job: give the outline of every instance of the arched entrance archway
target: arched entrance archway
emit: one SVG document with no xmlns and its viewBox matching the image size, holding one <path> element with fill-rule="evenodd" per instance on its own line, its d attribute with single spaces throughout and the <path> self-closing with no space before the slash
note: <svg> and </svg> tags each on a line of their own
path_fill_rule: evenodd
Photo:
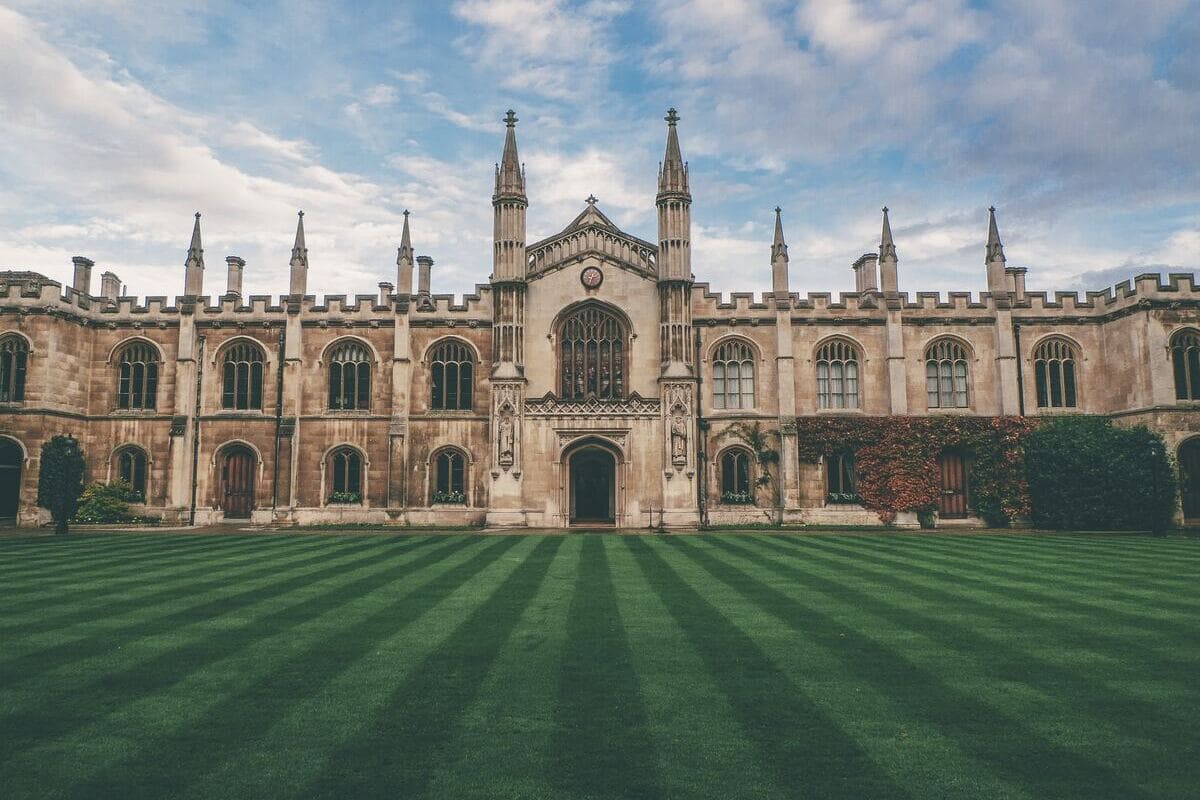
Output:
<svg viewBox="0 0 1200 800">
<path fill-rule="evenodd" d="M 253 451 L 242 445 L 234 445 L 225 449 L 221 456 L 220 487 L 219 487 L 221 506 L 226 518 L 249 518 L 254 507 L 256 458 Z"/>
<path fill-rule="evenodd" d="M 616 460 L 611 452 L 600 446 L 585 446 L 575 451 L 569 458 L 569 495 L 571 524 L 614 524 L 616 517 Z"/>
<path fill-rule="evenodd" d="M 15 520 L 18 515 L 22 470 L 24 458 L 24 453 L 20 445 L 11 439 L 5 438 L 0 438 L 0 519 L 9 520 Z"/>
<path fill-rule="evenodd" d="M 1184 519 L 1190 521 L 1200 521 L 1200 436 L 1186 440 L 1179 448 L 1178 455 L 1182 507 Z"/>
</svg>

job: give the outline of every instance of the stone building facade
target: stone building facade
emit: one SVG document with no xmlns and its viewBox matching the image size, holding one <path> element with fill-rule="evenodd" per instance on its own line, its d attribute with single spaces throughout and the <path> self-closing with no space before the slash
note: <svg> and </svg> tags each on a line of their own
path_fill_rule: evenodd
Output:
<svg viewBox="0 0 1200 800">
<path fill-rule="evenodd" d="M 285 296 L 242 296 L 243 260 L 228 256 L 225 294 L 204 295 L 206 268 L 198 214 L 184 269 L 183 297 L 120 297 L 118 277 L 104 273 L 99 296 L 91 295 L 92 261 L 76 256 L 72 287 L 31 272 L 0 272 L 0 514 L 32 525 L 45 515 L 35 507 L 39 446 L 58 432 L 81 440 L 90 482 L 127 478 L 142 498 L 135 510 L 173 522 L 468 524 L 542 527 L 760 522 L 879 523 L 854 500 L 854 464 L 807 464 L 797 458 L 796 419 L 809 415 L 1039 415 L 1072 412 L 1103 414 L 1160 431 L 1189 474 L 1200 475 L 1200 297 L 1193 275 L 1145 276 L 1102 292 L 1026 292 L 1024 268 L 1008 266 L 993 211 L 984 248 L 987 292 L 901 292 L 899 256 L 884 208 L 880 248 L 853 261 L 854 292 L 797 294 L 789 288 L 788 255 L 778 208 L 768 260 L 773 291 L 719 296 L 691 274 L 689 176 L 671 109 L 659 178 L 657 241 L 649 242 L 618 229 L 592 198 L 562 231 L 539 242 L 526 242 L 526 194 L 512 111 L 495 177 L 493 273 L 462 301 L 431 291 L 432 258 L 413 255 L 407 213 L 394 278 L 372 295 L 314 297 L 306 293 L 308 259 L 301 212 Z M 778 492 L 762 492 L 743 432 L 756 423 L 779 442 Z M 969 464 L 946 463 L 942 517 L 970 520 Z M 1180 518 L 1200 517 L 1199 491 L 1185 481 Z"/>
</svg>

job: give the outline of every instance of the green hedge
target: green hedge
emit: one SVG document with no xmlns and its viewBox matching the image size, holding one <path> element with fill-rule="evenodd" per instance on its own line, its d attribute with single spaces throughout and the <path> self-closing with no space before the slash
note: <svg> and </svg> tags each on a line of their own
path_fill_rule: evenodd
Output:
<svg viewBox="0 0 1200 800">
<path fill-rule="evenodd" d="M 1030 433 L 1024 445 L 1033 524 L 1040 528 L 1103 530 L 1166 530 L 1171 524 L 1176 504 L 1177 480 L 1161 436 L 1144 427 L 1124 428 L 1114 426 L 1108 418 L 1087 416 L 1070 416 L 1047 419 Z"/>
</svg>

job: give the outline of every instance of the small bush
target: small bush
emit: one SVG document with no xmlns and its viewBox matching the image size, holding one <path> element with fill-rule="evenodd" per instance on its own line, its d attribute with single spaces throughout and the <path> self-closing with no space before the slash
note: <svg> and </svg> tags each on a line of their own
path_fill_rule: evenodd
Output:
<svg viewBox="0 0 1200 800">
<path fill-rule="evenodd" d="M 134 517 L 130 514 L 128 504 L 131 499 L 141 497 L 127 482 L 118 480 L 109 484 L 97 483 L 88 486 L 80 496 L 78 508 L 72 521 L 79 524 L 108 524 L 134 521 Z"/>
<path fill-rule="evenodd" d="M 1036 527 L 1054 529 L 1129 530 L 1166 530 L 1171 524 L 1175 508 L 1177 484 L 1162 438 L 1145 427 L 1125 428 L 1113 426 L 1108 418 L 1079 415 L 1046 420 L 1029 435 L 1025 444 L 1026 467 L 1032 508 L 1031 518 Z"/>
<path fill-rule="evenodd" d="M 82 488 L 82 480 L 85 467 L 84 457 L 77 440 L 70 436 L 56 435 L 42 445 L 39 470 L 37 504 L 51 512 L 57 534 L 64 535 L 68 533 L 68 522 L 75 513 Z"/>
</svg>

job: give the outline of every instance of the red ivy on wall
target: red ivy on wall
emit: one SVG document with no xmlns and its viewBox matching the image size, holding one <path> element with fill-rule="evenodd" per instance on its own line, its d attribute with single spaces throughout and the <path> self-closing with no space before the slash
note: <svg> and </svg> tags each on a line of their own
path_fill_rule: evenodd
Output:
<svg viewBox="0 0 1200 800">
<path fill-rule="evenodd" d="M 970 459 L 971 502 L 975 511 L 993 526 L 1030 515 L 1029 496 L 1024 470 L 1023 441 L 1034 422 L 1021 417 L 985 417 L 948 415 L 920 417 L 802 417 L 797 419 L 797 439 L 801 462 L 817 463 L 821 458 L 852 451 L 855 458 L 858 493 L 864 506 L 878 513 L 884 522 L 891 523 L 899 511 L 928 512 L 935 510 L 941 489 L 938 456 L 946 449 L 958 450 Z"/>
</svg>

